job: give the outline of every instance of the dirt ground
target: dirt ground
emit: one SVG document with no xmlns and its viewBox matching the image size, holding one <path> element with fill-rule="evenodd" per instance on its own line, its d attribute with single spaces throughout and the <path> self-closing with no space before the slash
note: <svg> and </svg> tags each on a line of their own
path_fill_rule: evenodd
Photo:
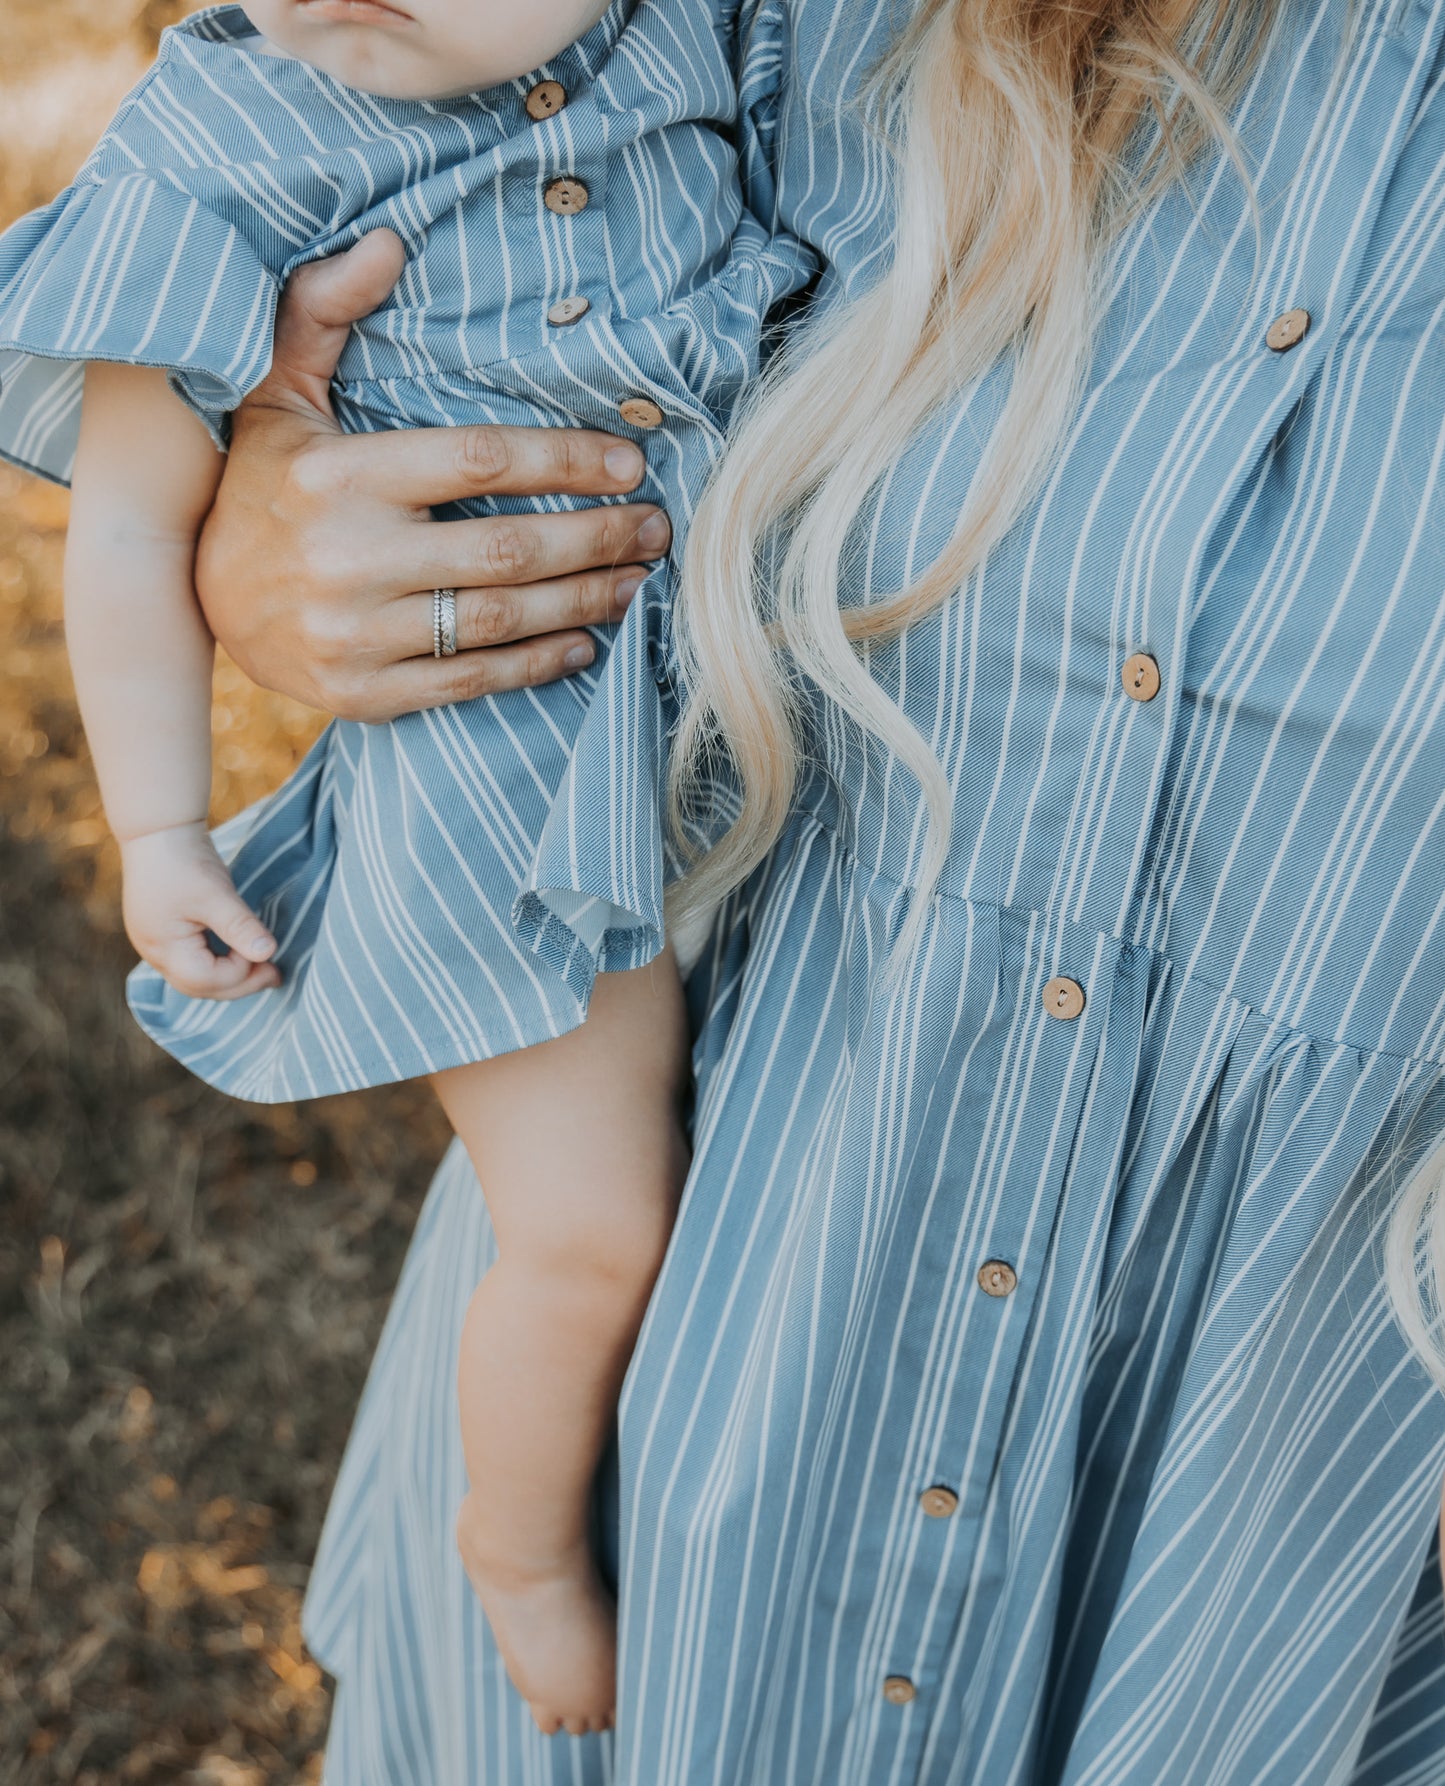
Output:
<svg viewBox="0 0 1445 1786">
<path fill-rule="evenodd" d="M 181 1781 L 216 1786 L 316 1780 L 328 1709 L 327 1684 L 299 1640 L 298 1609 L 331 1483 L 424 1185 L 446 1135 L 425 1094 L 413 1088 L 274 1111 L 235 1104 L 201 1086 L 144 1040 L 125 1012 L 121 984 L 131 956 L 117 922 L 115 870 L 72 700 L 61 640 L 58 580 L 66 512 L 64 493 L 0 467 L 0 1360 L 0 1780 L 11 1786 L 112 1786 Z M 152 52 L 159 27 L 185 9 L 151 0 L 0 0 L 0 224 L 54 195 Z M 224 663 L 216 678 L 217 817 L 279 782 L 315 733 L 317 717 L 253 691 Z"/>
</svg>

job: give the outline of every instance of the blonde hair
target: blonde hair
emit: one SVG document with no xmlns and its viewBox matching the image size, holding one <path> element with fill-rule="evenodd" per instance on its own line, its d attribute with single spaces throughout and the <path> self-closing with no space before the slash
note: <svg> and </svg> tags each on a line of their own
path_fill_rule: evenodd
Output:
<svg viewBox="0 0 1445 1786">
<path fill-rule="evenodd" d="M 1385 1246 L 1385 1282 L 1398 1324 L 1438 1386 L 1445 1392 L 1445 1143 L 1440 1144 L 1416 1167 L 1396 1201 L 1390 1217 Z"/>
</svg>

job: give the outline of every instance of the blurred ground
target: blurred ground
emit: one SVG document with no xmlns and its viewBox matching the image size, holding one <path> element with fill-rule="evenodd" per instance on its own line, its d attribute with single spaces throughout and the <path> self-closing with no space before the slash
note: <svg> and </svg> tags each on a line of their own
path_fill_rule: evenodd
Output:
<svg viewBox="0 0 1445 1786">
<path fill-rule="evenodd" d="M 8 1786 L 121 1786 L 165 1782 L 242 1786 L 316 1778 L 328 1704 L 325 1682 L 302 1648 L 296 1618 L 326 1499 L 420 1194 L 445 1134 L 424 1093 L 410 1089 L 271 1112 L 234 1104 L 196 1083 L 141 1038 L 124 1011 L 121 980 L 131 957 L 117 925 L 115 871 L 71 697 L 61 638 L 58 581 L 66 508 L 64 493 L 0 467 L 0 1355 L 0 1778 Z M 0 0 L 0 225 L 54 195 L 151 55 L 160 26 L 186 9 L 160 0 Z M 310 740 L 316 717 L 253 691 L 225 664 L 217 682 L 217 817 L 277 784 Z"/>
</svg>

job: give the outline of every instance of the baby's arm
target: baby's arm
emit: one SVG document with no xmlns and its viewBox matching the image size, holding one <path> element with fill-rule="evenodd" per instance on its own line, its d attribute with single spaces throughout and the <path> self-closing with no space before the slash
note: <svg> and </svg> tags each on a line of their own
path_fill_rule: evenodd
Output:
<svg viewBox="0 0 1445 1786">
<path fill-rule="evenodd" d="M 138 952 L 184 994 L 233 999 L 278 983 L 273 938 L 240 899 L 210 840 L 206 826 L 211 781 L 210 700 L 214 648 L 193 590 L 195 543 L 220 479 L 221 458 L 202 425 L 169 390 L 164 372 L 134 366 L 94 364 L 87 366 L 65 572 L 66 635 L 79 704 L 95 762 L 106 814 L 122 853 L 126 929 Z M 233 951 L 217 957 L 206 943 L 208 929 Z"/>
</svg>

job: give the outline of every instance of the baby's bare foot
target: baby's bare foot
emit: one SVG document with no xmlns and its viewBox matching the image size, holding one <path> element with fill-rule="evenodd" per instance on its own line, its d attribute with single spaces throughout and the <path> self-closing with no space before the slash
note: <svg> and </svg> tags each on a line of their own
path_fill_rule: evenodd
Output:
<svg viewBox="0 0 1445 1786">
<path fill-rule="evenodd" d="M 502 1563 L 481 1553 L 479 1544 L 463 1541 L 463 1553 L 471 1581 L 479 1596 L 513 1684 L 526 1701 L 542 1734 L 599 1732 L 611 1728 L 615 1717 L 616 1609 L 586 1551 L 559 1558 L 555 1567 Z"/>
<path fill-rule="evenodd" d="M 514 1685 L 527 1701 L 539 1729 L 548 1736 L 562 1730 L 574 1735 L 610 1729 L 615 1715 L 616 1611 L 589 1564 L 587 1572 L 561 1574 L 520 1585 L 489 1584 L 480 1589 L 483 1605 Z"/>
</svg>

